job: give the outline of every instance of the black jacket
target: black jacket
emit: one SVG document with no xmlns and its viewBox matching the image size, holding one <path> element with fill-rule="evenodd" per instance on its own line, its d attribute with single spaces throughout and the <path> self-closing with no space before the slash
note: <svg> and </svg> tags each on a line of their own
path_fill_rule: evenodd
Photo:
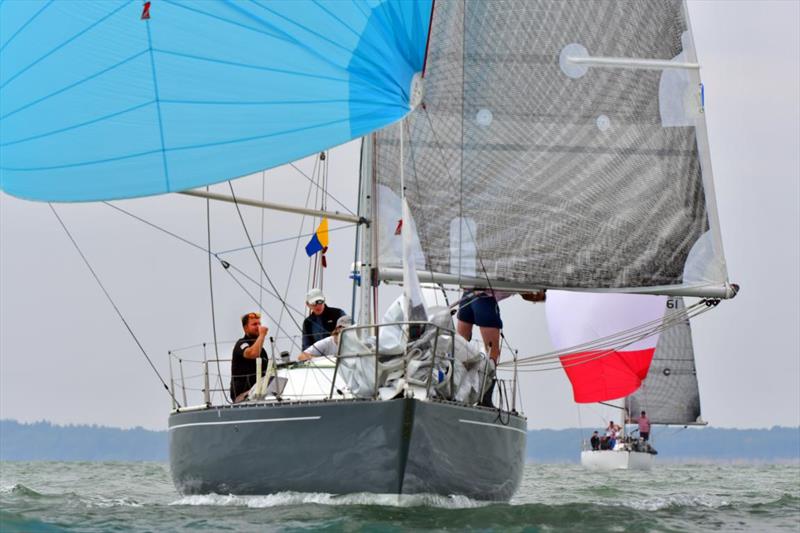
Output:
<svg viewBox="0 0 800 533">
<path fill-rule="evenodd" d="M 345 315 L 344 311 L 338 308 L 329 307 L 326 305 L 323 311 L 320 315 L 310 315 L 303 321 L 302 349 L 305 350 L 314 343 L 329 336 L 335 327 L 336 323 L 341 316 Z"/>
</svg>

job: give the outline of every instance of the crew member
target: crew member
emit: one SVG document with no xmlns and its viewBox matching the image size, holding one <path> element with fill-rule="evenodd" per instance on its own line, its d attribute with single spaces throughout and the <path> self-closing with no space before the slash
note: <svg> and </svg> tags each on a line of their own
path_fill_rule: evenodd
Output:
<svg viewBox="0 0 800 533">
<path fill-rule="evenodd" d="M 306 361 L 318 356 L 333 356 L 337 355 L 340 334 L 343 329 L 352 326 L 352 320 L 350 316 L 344 315 L 338 319 L 335 327 L 331 335 L 316 342 L 308 348 L 298 355 L 297 361 Z"/>
<path fill-rule="evenodd" d="M 256 359 L 260 356 L 262 360 L 262 377 L 266 371 L 268 360 L 267 354 L 263 347 L 264 341 L 268 330 L 267 326 L 262 326 L 260 321 L 261 315 L 257 312 L 251 312 L 242 316 L 241 321 L 244 332 L 244 336 L 236 342 L 232 351 L 231 372 L 230 395 L 233 402 L 237 403 L 245 400 L 249 391 L 256 384 Z"/>
<path fill-rule="evenodd" d="M 645 411 L 642 411 L 638 420 L 639 435 L 643 442 L 647 442 L 649 440 L 650 428 L 650 422 L 647 416 Z"/>
<path fill-rule="evenodd" d="M 459 310 L 457 316 L 457 333 L 468 341 L 472 339 L 473 325 L 478 325 L 486 350 L 496 367 L 499 360 L 501 350 L 500 339 L 503 325 L 499 310 L 498 301 L 508 297 L 513 294 L 499 291 L 477 289 L 464 292 L 459 303 Z M 496 381 L 492 380 L 479 404 L 483 406 L 493 407 L 492 396 Z M 545 301 L 546 295 L 545 291 L 537 291 L 535 292 L 522 294 L 523 299 L 533 302 Z"/>
<path fill-rule="evenodd" d="M 323 292 L 319 289 L 315 288 L 308 292 L 306 296 L 306 304 L 311 314 L 304 320 L 302 330 L 302 347 L 303 352 L 316 342 L 330 336 L 339 318 L 345 315 L 344 311 L 340 309 L 327 306 Z"/>
</svg>

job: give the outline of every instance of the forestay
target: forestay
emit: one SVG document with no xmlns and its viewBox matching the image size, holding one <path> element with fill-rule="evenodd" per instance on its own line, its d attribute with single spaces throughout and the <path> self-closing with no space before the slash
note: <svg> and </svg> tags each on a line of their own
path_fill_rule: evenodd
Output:
<svg viewBox="0 0 800 533">
<path fill-rule="evenodd" d="M 436 1 L 420 105 L 406 118 L 405 193 L 417 224 L 423 255 L 416 265 L 436 278 L 469 284 L 469 278 L 486 278 L 497 286 L 567 288 L 673 293 L 690 287 L 697 294 L 730 294 L 716 213 L 699 78 L 694 65 L 696 59 L 684 5 L 680 0 L 563 2 L 558 0 Z M 374 169 L 378 184 L 378 205 L 398 203 L 389 213 L 399 211 L 399 143 L 397 128 L 385 128 L 374 137 Z M 571 62 L 585 56 L 660 60 L 675 65 L 632 69 Z M 381 242 L 380 267 L 400 267 L 397 247 Z M 398 218 L 391 215 L 380 220 L 379 234 L 390 239 Z"/>
<path fill-rule="evenodd" d="M 690 323 L 687 319 L 665 330 L 660 335 L 647 377 L 638 391 L 625 399 L 626 410 L 632 418 L 637 418 L 643 409 L 652 423 L 685 425 L 690 424 L 704 424 L 701 417 L 700 401 Z M 673 300 L 676 312 L 684 312 L 685 308 L 682 297 Z"/>
<path fill-rule="evenodd" d="M 410 109 L 410 87 L 414 74 L 423 69 L 432 0 L 274 1 L 249 2 L 161 0 L 149 2 L 110 0 L 68 1 L 3 1 L 0 10 L 0 189 L 17 196 L 46 201 L 82 201 L 140 196 L 182 190 L 221 181 L 277 166 L 361 136 L 402 118 Z"/>
</svg>

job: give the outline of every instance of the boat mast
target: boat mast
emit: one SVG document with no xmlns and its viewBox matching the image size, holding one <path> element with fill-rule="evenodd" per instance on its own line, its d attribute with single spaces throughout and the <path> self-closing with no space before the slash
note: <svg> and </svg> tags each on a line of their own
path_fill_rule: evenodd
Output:
<svg viewBox="0 0 800 533">
<path fill-rule="evenodd" d="M 375 322 L 372 312 L 372 304 L 374 277 L 374 272 L 377 267 L 377 232 L 374 225 L 378 222 L 374 217 L 376 202 L 375 194 L 376 186 L 376 138 L 374 133 L 362 138 L 360 178 L 360 197 L 359 204 L 362 211 L 358 213 L 362 220 L 372 220 L 364 224 L 361 242 L 361 259 L 359 268 L 361 279 L 361 295 L 358 319 L 364 325 Z M 363 179 L 367 175 L 369 179 Z"/>
</svg>

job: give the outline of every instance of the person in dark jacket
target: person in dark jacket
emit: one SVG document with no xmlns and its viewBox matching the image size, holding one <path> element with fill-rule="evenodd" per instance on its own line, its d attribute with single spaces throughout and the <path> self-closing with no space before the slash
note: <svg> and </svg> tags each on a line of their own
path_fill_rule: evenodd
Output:
<svg viewBox="0 0 800 533">
<path fill-rule="evenodd" d="M 598 432 L 599 431 L 594 431 L 591 437 L 590 441 L 592 450 L 596 451 L 601 449 L 600 448 L 600 438 Z"/>
<path fill-rule="evenodd" d="M 323 292 L 319 289 L 314 288 L 306 296 L 306 304 L 311 314 L 304 320 L 302 328 L 302 347 L 303 352 L 316 342 L 330 336 L 334 329 L 339 318 L 346 314 L 342 309 L 327 306 Z"/>
<path fill-rule="evenodd" d="M 230 394 L 232 402 L 237 403 L 245 400 L 250 389 L 256 382 L 256 359 L 262 358 L 262 375 L 266 372 L 268 360 L 267 354 L 263 347 L 268 330 L 267 326 L 262 326 L 260 321 L 261 315 L 257 311 L 242 315 L 241 320 L 244 336 L 236 342 L 232 352 Z"/>
</svg>

